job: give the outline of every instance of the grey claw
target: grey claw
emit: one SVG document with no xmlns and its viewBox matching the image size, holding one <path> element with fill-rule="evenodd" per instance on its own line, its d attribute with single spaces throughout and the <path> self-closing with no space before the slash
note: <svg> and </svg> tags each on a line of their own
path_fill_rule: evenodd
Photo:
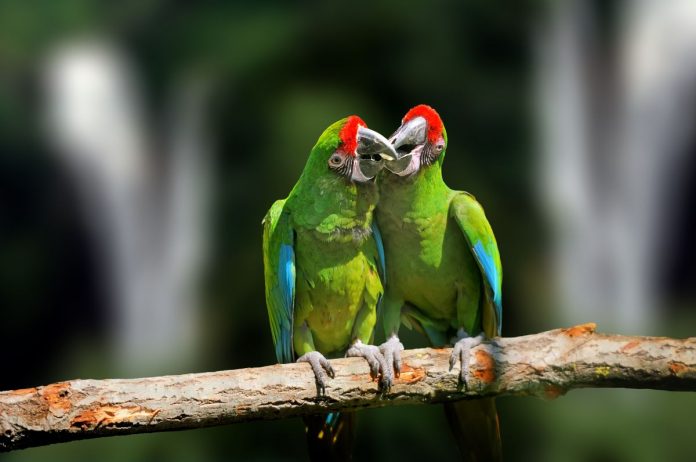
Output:
<svg viewBox="0 0 696 462">
<path fill-rule="evenodd" d="M 379 353 L 377 347 L 370 345 L 365 345 L 360 341 L 356 341 L 347 351 L 345 357 L 362 357 L 367 361 L 370 368 L 370 374 L 372 379 L 376 379 L 379 375 L 380 371 L 380 363 L 378 357 L 375 353 Z"/>
<path fill-rule="evenodd" d="M 474 348 L 482 343 L 485 338 L 482 333 L 475 337 L 470 337 L 464 332 L 460 332 L 461 337 L 455 344 L 449 359 L 450 371 L 452 370 L 455 364 L 459 361 L 461 365 L 459 376 L 459 387 L 466 387 L 468 383 L 470 350 Z"/>
<path fill-rule="evenodd" d="M 380 392 L 386 392 L 390 389 L 393 382 L 393 375 L 388 367 L 384 357 L 380 352 L 379 348 L 373 345 L 365 345 L 359 339 L 346 351 L 346 357 L 362 357 L 367 361 L 370 367 L 370 372 L 372 379 L 376 379 L 381 374 L 379 385 Z"/>
<path fill-rule="evenodd" d="M 462 346 L 458 343 L 455 343 L 451 354 L 449 360 L 449 371 L 452 371 L 456 363 L 461 351 Z"/>
<path fill-rule="evenodd" d="M 387 364 L 387 367 L 390 371 L 393 370 L 396 377 L 400 377 L 401 367 L 401 352 L 405 348 L 396 335 L 392 335 L 388 340 L 378 348 L 384 357 Z"/>
<path fill-rule="evenodd" d="M 322 355 L 321 354 L 319 360 L 320 364 L 326 372 L 329 377 L 333 379 L 334 377 L 335 379 L 335 372 L 329 361 Z"/>
<path fill-rule="evenodd" d="M 320 353 L 315 351 L 313 351 L 305 354 L 298 358 L 296 362 L 306 362 L 310 364 L 314 373 L 317 390 L 317 395 L 320 397 L 326 395 L 326 385 L 325 372 L 332 380 L 335 376 L 335 372 L 328 360 Z"/>
</svg>

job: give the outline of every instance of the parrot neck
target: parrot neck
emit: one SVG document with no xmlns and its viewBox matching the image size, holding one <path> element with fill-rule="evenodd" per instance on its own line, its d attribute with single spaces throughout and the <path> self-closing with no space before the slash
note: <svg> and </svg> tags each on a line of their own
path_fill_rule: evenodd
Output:
<svg viewBox="0 0 696 462">
<path fill-rule="evenodd" d="M 388 173 L 383 174 L 380 179 L 380 199 L 379 210 L 390 215 L 401 216 L 410 211 L 420 209 L 426 204 L 428 209 L 439 201 L 448 202 L 451 191 L 444 182 L 440 164 L 436 163 L 407 177 L 401 177 Z"/>
</svg>

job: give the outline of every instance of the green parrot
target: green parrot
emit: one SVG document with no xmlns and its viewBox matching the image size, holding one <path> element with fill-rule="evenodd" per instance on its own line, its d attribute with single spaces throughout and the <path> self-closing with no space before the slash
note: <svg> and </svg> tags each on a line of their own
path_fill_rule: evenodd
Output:
<svg viewBox="0 0 696 462">
<path fill-rule="evenodd" d="M 424 333 L 434 347 L 447 345 L 453 336 L 455 344 L 450 361 L 450 368 L 461 361 L 460 380 L 465 384 L 468 371 L 469 351 L 486 337 L 500 336 L 502 310 L 501 297 L 502 268 L 495 236 L 481 206 L 469 193 L 451 190 L 442 179 L 442 166 L 447 144 L 447 135 L 440 116 L 430 106 L 420 105 L 411 109 L 404 117 L 401 125 L 390 139 L 398 154 L 385 163 L 386 170 L 379 178 L 380 200 L 375 216 L 383 237 L 387 269 L 387 281 L 382 308 L 384 327 L 388 339 L 380 348 L 390 368 L 399 374 L 401 344 L 397 335 L 401 322 Z M 494 399 L 482 399 L 445 404 L 446 415 L 465 460 L 501 460 L 501 444 L 497 415 Z"/>
<path fill-rule="evenodd" d="M 310 363 L 315 376 L 318 395 L 325 394 L 327 375 L 334 378 L 334 371 L 324 355 L 360 356 L 368 361 L 373 379 L 381 374 L 379 387 L 388 390 L 393 380 L 393 370 L 388 367 L 377 346 L 369 345 L 374 335 L 378 306 L 382 297 L 385 266 L 381 236 L 372 216 L 379 196 L 374 179 L 384 165 L 384 159 L 394 159 L 395 150 L 385 137 L 372 130 L 357 116 L 350 116 L 331 125 L 324 131 L 311 151 L 304 171 L 287 198 L 274 203 L 264 219 L 263 250 L 267 307 L 277 360 L 283 363 L 295 361 Z M 341 412 L 305 418 L 310 457 L 314 460 L 341 460 L 350 458 L 354 427 L 354 414 Z"/>
</svg>

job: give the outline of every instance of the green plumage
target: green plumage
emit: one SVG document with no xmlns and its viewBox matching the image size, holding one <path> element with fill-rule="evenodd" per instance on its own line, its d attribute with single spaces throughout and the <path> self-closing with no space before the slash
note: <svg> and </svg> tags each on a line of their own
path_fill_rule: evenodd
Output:
<svg viewBox="0 0 696 462">
<path fill-rule="evenodd" d="M 354 341 L 359 339 L 366 344 L 371 342 L 377 318 L 377 307 L 384 291 L 380 275 L 384 273 L 384 264 L 375 238 L 380 234 L 374 229 L 373 212 L 379 197 L 375 182 L 358 183 L 328 168 L 328 160 L 342 144 L 340 134 L 350 117 L 335 123 L 325 130 L 312 150 L 302 175 L 286 199 L 275 202 L 265 217 L 263 247 L 267 306 L 276 355 L 280 362 L 291 362 L 310 352 L 318 352 L 326 356 L 344 354 Z M 355 426 L 355 413 L 332 413 L 304 417 L 310 460 L 350 460 Z"/>
<path fill-rule="evenodd" d="M 442 179 L 440 163 L 436 163 L 406 178 L 384 173 L 380 178 L 380 203 L 375 216 L 383 237 L 387 264 L 387 287 L 383 306 L 386 335 L 397 332 L 401 319 L 409 326 L 414 325 L 423 329 L 434 345 L 444 345 L 461 327 L 472 336 L 484 331 L 489 336 L 497 335 L 499 323 L 494 301 L 495 293 L 499 293 L 502 269 L 495 239 L 482 208 L 470 194 L 449 189 Z M 498 287 L 492 287 L 487 281 L 472 248 L 479 242 L 489 252 L 498 273 Z"/>
<path fill-rule="evenodd" d="M 382 307 L 386 337 L 397 334 L 401 322 L 424 332 L 434 346 L 444 346 L 463 329 L 471 337 L 483 332 L 489 337 L 500 334 L 502 268 L 495 238 L 481 206 L 471 194 L 452 190 L 445 185 L 441 171 L 445 150 L 432 165 L 423 165 L 413 174 L 403 177 L 385 172 L 380 177 L 380 201 L 375 218 L 382 234 L 387 264 L 387 285 Z M 493 398 L 445 404 L 445 413 L 464 460 L 501 460 L 501 443 L 496 408 Z M 443 126 L 442 135 L 446 143 L 447 136 Z"/>
<path fill-rule="evenodd" d="M 339 131 L 347 119 L 343 119 L 327 128 L 312 150 L 303 173 L 287 199 L 278 201 L 272 206 L 264 220 L 264 258 L 267 304 L 274 342 L 283 341 L 283 329 L 291 329 L 292 358 L 280 354 L 278 360 L 285 363 L 310 351 L 318 351 L 326 355 L 343 354 L 353 340 L 359 339 L 368 344 L 373 334 L 376 317 L 376 308 L 383 291 L 378 269 L 378 252 L 372 233 L 372 215 L 378 199 L 378 192 L 374 182 L 355 183 L 329 170 L 327 166 L 328 159 L 340 144 Z M 288 310 L 279 276 L 278 263 L 283 244 L 292 246 L 295 258 L 295 282 L 293 306 Z"/>
</svg>

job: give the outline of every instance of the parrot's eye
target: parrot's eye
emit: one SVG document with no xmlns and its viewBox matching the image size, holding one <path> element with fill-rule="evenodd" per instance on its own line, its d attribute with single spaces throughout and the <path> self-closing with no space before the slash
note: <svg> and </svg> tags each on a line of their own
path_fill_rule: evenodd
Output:
<svg viewBox="0 0 696 462">
<path fill-rule="evenodd" d="M 329 165 L 333 167 L 337 167 L 341 166 L 344 161 L 344 159 L 338 154 L 334 154 L 330 157 L 329 161 Z"/>
<path fill-rule="evenodd" d="M 444 149 L 444 145 L 442 144 L 438 144 L 435 146 L 435 150 L 438 152 L 440 152 Z"/>
</svg>

